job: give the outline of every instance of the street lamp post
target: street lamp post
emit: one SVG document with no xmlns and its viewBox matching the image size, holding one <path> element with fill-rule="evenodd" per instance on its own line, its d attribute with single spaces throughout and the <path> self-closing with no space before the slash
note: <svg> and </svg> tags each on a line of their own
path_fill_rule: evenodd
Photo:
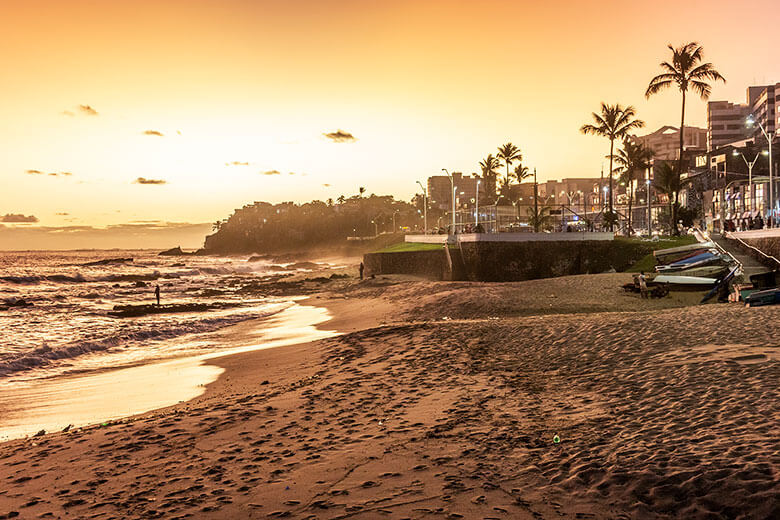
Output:
<svg viewBox="0 0 780 520">
<path fill-rule="evenodd" d="M 774 194 L 773 165 L 772 146 L 775 135 L 774 132 L 767 133 L 760 121 L 756 121 L 751 113 L 748 117 L 746 122 L 748 127 L 752 127 L 753 124 L 758 123 L 760 129 L 768 142 L 769 166 L 769 196 L 771 223 L 771 227 L 775 227 L 775 211 Z"/>
<path fill-rule="evenodd" d="M 745 157 L 743 153 L 735 149 L 733 152 L 733 156 L 741 156 L 743 160 L 749 169 L 749 191 L 748 189 L 750 204 L 750 210 L 753 211 L 755 210 L 755 201 L 753 192 L 752 181 L 752 170 L 760 155 L 768 155 L 767 151 L 764 151 L 757 153 L 752 161 L 748 161 Z"/>
<path fill-rule="evenodd" d="M 475 232 L 478 232 L 476 228 L 478 227 L 479 223 L 479 188 L 481 180 L 477 179 L 476 184 L 476 190 L 475 199 L 476 203 L 475 222 Z"/>
<path fill-rule="evenodd" d="M 647 218 L 648 236 L 650 237 L 652 236 L 651 225 L 651 202 L 650 189 L 651 181 L 648 177 L 646 180 L 646 186 L 647 208 Z"/>
<path fill-rule="evenodd" d="M 424 201 L 424 234 L 426 234 L 426 236 L 428 232 L 427 219 L 427 207 L 428 203 L 427 198 L 428 198 L 427 193 L 427 188 L 423 186 L 420 182 L 421 181 L 416 181 L 419 186 L 423 189 Z"/>
<path fill-rule="evenodd" d="M 455 207 L 456 202 L 455 201 L 456 193 L 453 176 L 449 173 L 447 169 L 443 168 L 442 171 L 444 171 L 451 180 L 452 192 L 452 228 L 451 232 L 454 236 L 456 230 L 456 226 Z"/>
</svg>

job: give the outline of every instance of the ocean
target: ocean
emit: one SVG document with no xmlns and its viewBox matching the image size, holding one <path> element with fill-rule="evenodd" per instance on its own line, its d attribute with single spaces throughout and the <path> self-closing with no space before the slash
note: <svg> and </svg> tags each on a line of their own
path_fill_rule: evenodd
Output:
<svg viewBox="0 0 780 520">
<path fill-rule="evenodd" d="M 184 371 L 180 360 L 203 359 L 223 353 L 320 338 L 313 326 L 327 319 L 326 312 L 299 305 L 295 296 L 267 296 L 269 284 L 321 268 L 338 271 L 342 265 L 275 263 L 268 259 L 241 257 L 159 256 L 152 251 L 113 250 L 105 251 L 35 252 L 0 252 L 0 439 L 32 433 L 36 428 L 98 421 L 163 406 L 202 392 L 202 386 L 216 378 L 214 371 L 194 371 L 191 362 Z M 67 415 L 77 402 L 83 404 L 87 391 L 110 395 L 135 389 L 132 380 L 140 380 L 142 366 L 176 367 L 174 372 L 165 372 L 168 380 L 164 394 L 143 399 L 127 396 L 123 404 L 93 403 L 88 414 Z M 155 285 L 160 285 L 162 304 L 219 303 L 222 307 L 208 311 L 156 314 L 122 319 L 108 314 L 117 306 L 155 303 Z M 226 328 L 250 320 L 258 320 L 254 331 L 241 339 L 215 341 L 214 334 Z M 178 377 L 185 379 L 180 390 L 170 383 Z M 60 409 L 45 404 L 67 400 Z"/>
</svg>

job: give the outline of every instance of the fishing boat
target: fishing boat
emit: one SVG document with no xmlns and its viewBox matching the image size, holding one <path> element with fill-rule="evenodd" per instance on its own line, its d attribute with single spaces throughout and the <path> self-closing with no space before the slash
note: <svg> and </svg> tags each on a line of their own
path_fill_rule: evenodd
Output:
<svg viewBox="0 0 780 520">
<path fill-rule="evenodd" d="M 678 271 L 690 268 L 705 266 L 718 263 L 726 265 L 729 259 L 728 257 L 717 253 L 707 252 L 679 262 L 675 262 L 667 265 L 659 265 L 655 268 L 657 272 Z"/>
<path fill-rule="evenodd" d="M 653 254 L 657 262 L 661 264 L 668 264 L 686 257 L 695 252 L 705 252 L 716 247 L 713 242 L 700 243 L 692 244 L 654 251 Z"/>
<path fill-rule="evenodd" d="M 718 282 L 718 278 L 709 278 L 694 276 L 675 275 L 665 274 L 659 274 L 652 279 L 653 283 L 663 283 L 670 284 L 676 288 L 690 288 L 698 290 L 704 290 L 710 288 Z"/>
</svg>

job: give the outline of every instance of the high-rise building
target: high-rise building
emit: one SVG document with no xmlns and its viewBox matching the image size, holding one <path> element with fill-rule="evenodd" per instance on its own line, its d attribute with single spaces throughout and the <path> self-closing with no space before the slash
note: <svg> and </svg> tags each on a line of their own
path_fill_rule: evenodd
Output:
<svg viewBox="0 0 780 520">
<path fill-rule="evenodd" d="M 440 176 L 432 176 L 428 178 L 428 194 L 430 207 L 435 207 L 447 211 L 451 210 L 452 206 L 452 183 L 447 175 Z M 453 172 L 453 177 L 455 186 L 456 208 L 470 207 L 476 204 L 476 196 L 478 177 L 463 176 L 461 172 Z M 480 181 L 479 192 L 484 198 L 485 191 L 484 181 Z"/>
<path fill-rule="evenodd" d="M 725 101 L 713 101 L 708 103 L 708 147 L 710 151 L 733 142 L 751 138 L 764 139 L 760 126 L 767 132 L 774 132 L 776 128 L 780 128 L 780 119 L 776 110 L 776 105 L 780 100 L 780 82 L 772 85 L 752 86 L 747 88 L 745 104 L 736 104 Z M 746 124 L 746 120 L 751 114 L 756 122 L 754 128 L 749 128 Z"/>
<path fill-rule="evenodd" d="M 631 139 L 653 150 L 655 160 L 674 160 L 678 159 L 679 147 L 679 127 L 666 125 L 651 133 L 641 136 L 632 136 Z M 694 150 L 703 151 L 707 149 L 707 140 L 708 130 L 701 128 L 689 126 L 685 126 L 683 134 L 683 147 L 684 151 Z"/>
<path fill-rule="evenodd" d="M 713 150 L 731 142 L 742 140 L 750 136 L 751 132 L 747 127 L 745 123 L 746 119 L 750 113 L 750 107 L 746 104 L 736 104 L 725 101 L 708 102 L 707 114 L 708 126 L 708 131 L 707 150 Z"/>
</svg>

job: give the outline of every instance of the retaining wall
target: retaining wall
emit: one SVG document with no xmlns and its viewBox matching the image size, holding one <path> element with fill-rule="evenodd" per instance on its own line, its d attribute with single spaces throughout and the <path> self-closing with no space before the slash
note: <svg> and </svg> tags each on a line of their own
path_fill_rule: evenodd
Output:
<svg viewBox="0 0 780 520">
<path fill-rule="evenodd" d="M 445 250 L 384 253 L 374 253 L 363 255 L 367 274 L 412 274 L 438 280 L 446 279 L 478 281 L 517 281 L 577 274 L 598 273 L 612 270 L 623 271 L 652 251 L 651 245 L 636 242 L 595 240 L 591 241 L 484 242 L 461 242 L 460 249 L 450 249 L 452 264 L 452 274 L 450 274 Z"/>
</svg>

